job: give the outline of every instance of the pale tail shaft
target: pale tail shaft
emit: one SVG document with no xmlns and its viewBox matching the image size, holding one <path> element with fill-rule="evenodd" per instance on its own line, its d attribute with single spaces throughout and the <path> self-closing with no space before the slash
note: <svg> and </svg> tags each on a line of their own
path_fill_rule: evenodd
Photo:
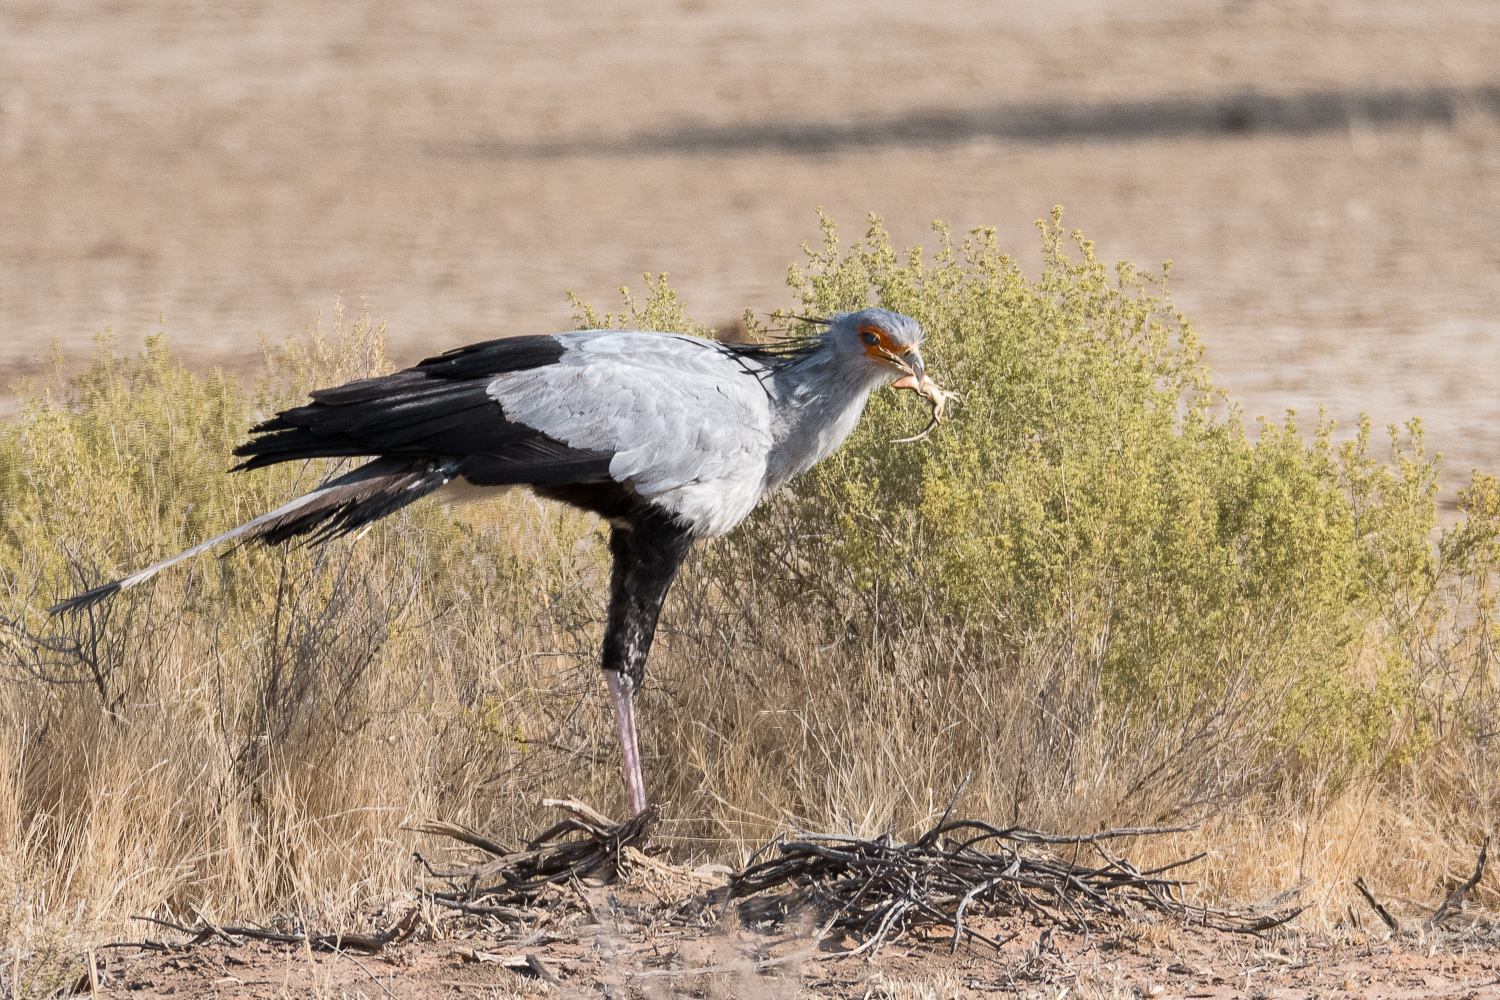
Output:
<svg viewBox="0 0 1500 1000">
<path fill-rule="evenodd" d="M 48 609 L 50 615 L 84 608 L 151 579 L 160 572 L 230 541 L 259 541 L 272 545 L 297 536 L 308 536 L 313 543 L 356 531 L 447 484 L 454 474 L 450 463 L 380 458 L 256 518 L 131 575 L 77 595 Z"/>
</svg>

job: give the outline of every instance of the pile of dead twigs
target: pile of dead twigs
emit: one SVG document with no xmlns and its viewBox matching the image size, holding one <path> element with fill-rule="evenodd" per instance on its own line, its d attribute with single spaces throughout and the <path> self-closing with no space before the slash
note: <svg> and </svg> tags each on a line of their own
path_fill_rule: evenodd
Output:
<svg viewBox="0 0 1500 1000">
<path fill-rule="evenodd" d="M 540 804 L 570 813 L 567 817 L 521 847 L 511 848 L 455 823 L 431 822 L 417 828 L 419 832 L 449 837 L 483 851 L 491 859 L 475 865 L 438 870 L 420 855 L 416 856 L 432 876 L 446 881 L 454 888 L 431 894 L 432 901 L 440 905 L 476 914 L 518 920 L 526 916 L 514 907 L 532 903 L 539 892 L 550 885 L 589 878 L 612 878 L 619 868 L 622 849 L 646 847 L 657 816 L 655 807 L 619 824 L 575 799 L 545 800 Z M 570 834 L 583 834 L 581 838 L 561 840 Z"/>
<path fill-rule="evenodd" d="M 1165 874 L 1201 859 L 1202 854 L 1145 872 L 1108 853 L 1104 845 L 1111 841 L 1186 832 L 1187 828 L 1129 828 L 1076 836 L 1046 834 L 1020 827 L 999 828 L 977 820 L 945 820 L 914 842 L 831 834 L 783 835 L 763 846 L 742 870 L 729 874 L 727 884 L 673 904 L 664 916 L 674 922 L 714 921 L 732 909 L 743 924 L 754 925 L 812 916 L 820 926 L 819 939 L 834 932 L 858 940 L 857 952 L 872 952 L 910 932 L 940 926 L 951 929 L 954 949 L 968 939 L 998 948 L 1004 943 L 964 922 L 978 914 L 1029 919 L 1089 936 L 1092 922 L 1130 919 L 1149 912 L 1229 932 L 1258 933 L 1288 922 L 1304 908 L 1282 906 L 1283 900 L 1235 910 L 1188 903 L 1182 889 L 1191 884 Z M 535 915 L 525 911 L 548 886 L 594 877 L 608 879 L 621 870 L 622 850 L 645 846 L 656 815 L 652 811 L 618 824 L 573 799 L 544 802 L 571 814 L 525 846 L 511 849 L 460 826 L 431 822 L 421 831 L 444 835 L 484 851 L 491 858 L 474 866 L 428 871 L 453 887 L 430 897 L 435 903 L 470 913 L 516 921 Z"/>
<path fill-rule="evenodd" d="M 911 932 L 950 929 L 953 949 L 973 940 L 998 949 L 1005 941 L 973 927 L 975 917 L 1029 918 L 1032 922 L 1088 935 L 1097 925 L 1136 919 L 1146 912 L 1226 931 L 1256 933 L 1287 923 L 1304 909 L 1284 905 L 1295 891 L 1254 906 L 1227 910 L 1187 902 L 1183 889 L 1191 884 L 1165 875 L 1202 858 L 1202 854 L 1145 872 L 1105 851 L 1107 842 L 1183 832 L 1188 828 L 1129 828 L 1078 836 L 1050 835 L 1020 827 L 999 828 L 977 820 L 944 820 L 913 843 L 896 843 L 893 838 L 811 833 L 780 836 L 760 848 L 743 868 L 712 889 L 718 878 L 645 857 L 656 814 L 654 809 L 619 824 L 575 799 L 543 801 L 568 816 L 526 844 L 510 847 L 461 825 L 432 821 L 417 829 L 477 848 L 489 857 L 472 865 L 442 868 L 417 855 L 429 874 L 446 882 L 448 889 L 423 895 L 438 906 L 514 924 L 532 936 L 563 900 L 576 899 L 596 924 L 600 919 L 583 887 L 613 881 L 624 874 L 672 875 L 687 891 L 672 901 L 659 896 L 659 919 L 678 924 L 712 924 L 732 913 L 747 927 L 813 917 L 818 926 L 812 948 L 834 933 L 857 942 L 845 955 L 871 953 Z M 377 952 L 410 939 L 418 928 L 419 908 L 413 908 L 385 932 L 368 935 L 296 933 L 217 925 L 200 913 L 200 926 L 188 927 L 151 917 L 141 918 L 190 936 L 178 945 L 151 941 L 126 943 L 170 952 L 216 939 L 234 945 L 242 938 L 323 948 Z"/>
<path fill-rule="evenodd" d="M 921 925 L 951 927 L 953 948 L 969 938 L 998 948 L 1002 943 L 965 925 L 965 917 L 980 912 L 1001 916 L 1027 915 L 1035 921 L 1089 935 L 1091 919 L 1126 918 L 1147 910 L 1223 930 L 1253 933 L 1273 928 L 1294 918 L 1303 907 L 1271 911 L 1215 909 L 1186 902 L 1181 891 L 1187 883 L 1162 875 L 1199 859 L 1201 855 L 1145 872 L 1123 859 L 1109 856 L 1101 845 L 1111 840 L 1183 832 L 1183 828 L 1143 828 L 1110 830 L 1086 836 L 1055 836 L 1017 827 L 1001 829 L 973 819 L 940 823 L 914 843 L 898 844 L 888 836 L 875 839 L 826 834 L 808 834 L 772 841 L 711 897 L 720 906 L 736 901 L 740 919 L 748 923 L 784 919 L 797 914 L 815 914 L 824 935 L 835 930 L 859 939 L 858 952 L 871 952 Z M 777 857 L 761 862 L 756 858 L 774 848 Z"/>
</svg>

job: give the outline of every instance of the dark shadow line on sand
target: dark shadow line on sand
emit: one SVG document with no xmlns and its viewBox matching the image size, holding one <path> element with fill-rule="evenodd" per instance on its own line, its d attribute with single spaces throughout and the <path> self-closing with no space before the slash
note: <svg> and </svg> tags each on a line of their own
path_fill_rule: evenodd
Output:
<svg viewBox="0 0 1500 1000">
<path fill-rule="evenodd" d="M 941 147 L 986 139 L 1028 146 L 1077 141 L 1118 142 L 1185 137 L 1232 137 L 1259 134 L 1297 135 L 1356 128 L 1381 128 L 1433 124 L 1450 126 L 1466 111 L 1500 116 L 1500 84 L 1464 88 L 1432 87 L 1411 89 L 1323 90 L 1277 96 L 1250 91 L 1213 97 L 1179 97 L 1132 101 L 1003 104 L 969 110 L 921 110 L 889 116 L 823 121 L 771 121 L 733 126 L 689 126 L 616 138 L 585 137 L 528 143 L 492 141 L 444 151 L 465 158 L 520 161 L 587 156 L 715 155 L 753 153 L 820 155 L 880 147 Z"/>
</svg>

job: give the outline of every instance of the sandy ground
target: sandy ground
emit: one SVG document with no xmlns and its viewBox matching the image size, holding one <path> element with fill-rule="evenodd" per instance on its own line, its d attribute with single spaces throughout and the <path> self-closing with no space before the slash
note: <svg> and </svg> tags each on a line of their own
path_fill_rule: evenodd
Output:
<svg viewBox="0 0 1500 1000">
<path fill-rule="evenodd" d="M 1340 997 L 1362 1000 L 1409 1000 L 1438 997 L 1486 1000 L 1500 997 L 1500 952 L 1461 936 L 1423 939 L 1351 932 L 1323 938 L 1291 934 L 1270 938 L 1226 934 L 1169 923 L 1096 924 L 1089 938 L 1035 928 L 1020 920 L 978 920 L 975 929 L 1005 941 L 998 953 L 981 945 L 952 950 L 948 934 L 906 938 L 872 956 L 850 956 L 854 941 L 814 943 L 806 929 L 682 929 L 654 924 L 652 904 L 640 894 L 595 887 L 587 891 L 598 918 L 559 918 L 550 931 L 508 936 L 464 918 L 442 923 L 437 935 L 375 956 L 361 952 L 313 952 L 304 947 L 247 943 L 232 948 L 216 942 L 173 955 L 127 948 L 102 951 L 99 996 L 264 998 L 298 996 L 389 998 L 560 996 L 652 998 L 683 996 L 776 1000 L 823 996 L 843 1000 L 966 1000 L 991 995 L 1031 998 L 1213 998 L 1217 1000 Z"/>
<path fill-rule="evenodd" d="M 162 322 L 195 364 L 253 369 L 258 333 L 277 338 L 299 330 L 342 295 L 387 319 L 398 361 L 484 336 L 552 330 L 570 324 L 567 289 L 604 306 L 644 271 L 670 271 L 696 316 L 710 323 L 789 302 L 782 278 L 822 204 L 851 232 L 877 211 L 902 242 L 930 240 L 929 221 L 991 226 L 1033 268 L 1038 244 L 1030 224 L 1058 202 L 1109 258 L 1174 262 L 1175 294 L 1207 338 L 1210 362 L 1250 416 L 1327 405 L 1345 424 L 1363 408 L 1381 424 L 1421 414 L 1453 470 L 1500 465 L 1500 8 L 1492 2 L 1067 2 L 1045 5 L 956 3 L 605 3 L 161 3 L 17 1 L 0 6 L 0 378 L 35 372 L 54 341 L 75 360 L 105 326 L 133 346 Z M 1355 109 L 1330 125 L 1210 134 L 1201 129 L 1005 131 L 982 122 L 1075 113 L 1108 125 L 1163 100 L 1200 104 L 1244 94 L 1329 95 Z M 1370 101 L 1389 93 L 1415 100 L 1435 87 L 1450 95 L 1455 113 L 1377 115 Z M 980 122 L 982 126 L 923 130 L 932 117 Z"/>
</svg>

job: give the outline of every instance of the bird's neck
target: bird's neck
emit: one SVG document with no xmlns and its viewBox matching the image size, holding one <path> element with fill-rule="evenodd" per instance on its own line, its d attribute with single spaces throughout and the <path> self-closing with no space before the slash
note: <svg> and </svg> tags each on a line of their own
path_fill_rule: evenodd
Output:
<svg viewBox="0 0 1500 1000">
<path fill-rule="evenodd" d="M 814 354 L 778 374 L 775 383 L 777 414 L 773 429 L 774 443 L 767 463 L 766 490 L 774 490 L 836 451 L 855 427 L 871 392 L 888 379 L 879 373 L 853 375 L 835 359 Z"/>
</svg>

